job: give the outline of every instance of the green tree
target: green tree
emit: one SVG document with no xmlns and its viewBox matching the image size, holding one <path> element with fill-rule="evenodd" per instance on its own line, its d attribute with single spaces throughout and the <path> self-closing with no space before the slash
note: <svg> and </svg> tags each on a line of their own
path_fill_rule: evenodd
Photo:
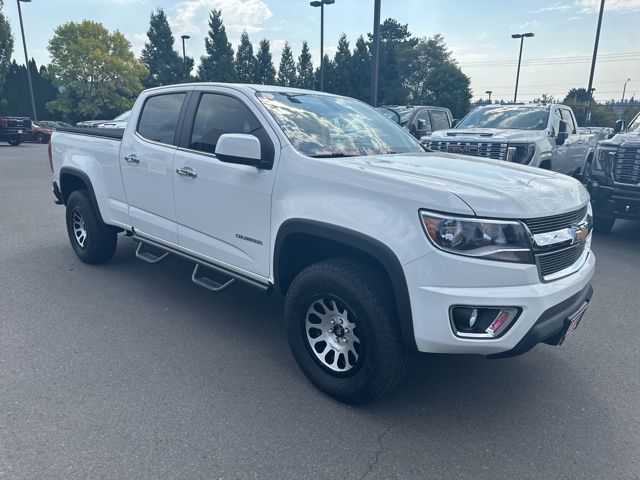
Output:
<svg viewBox="0 0 640 480">
<path fill-rule="evenodd" d="M 471 105 L 470 102 L 472 96 L 470 88 L 470 80 L 460 69 L 454 62 L 446 62 L 434 68 L 427 74 L 425 82 L 428 87 L 423 90 L 423 96 L 415 103 L 446 107 L 450 109 L 455 118 L 462 118 L 469 110 Z"/>
<path fill-rule="evenodd" d="M 145 44 L 141 57 L 143 62 L 149 71 L 149 76 L 143 80 L 143 84 L 146 88 L 178 83 L 184 79 L 184 67 L 183 62 L 179 55 L 174 49 L 175 40 L 166 17 L 165 12 L 159 8 L 156 11 L 151 13 L 149 29 L 147 33 L 148 40 Z"/>
<path fill-rule="evenodd" d="M 313 89 L 315 81 L 312 60 L 307 41 L 303 41 L 301 54 L 298 58 L 297 69 L 297 86 L 306 89 Z"/>
<path fill-rule="evenodd" d="M 276 71 L 272 61 L 272 55 L 270 49 L 270 42 L 266 39 L 264 39 L 260 42 L 258 51 L 256 55 L 256 70 L 255 83 L 267 85 L 271 85 L 275 84 Z"/>
<path fill-rule="evenodd" d="M 278 71 L 277 81 L 280 86 L 291 87 L 296 86 L 296 65 L 291 48 L 288 42 L 285 42 Z"/>
<path fill-rule="evenodd" d="M 198 76 L 200 80 L 205 81 L 232 82 L 236 82 L 236 74 L 234 64 L 234 53 L 231 45 L 227 37 L 220 10 L 213 9 L 210 14 L 209 21 L 209 31 L 208 36 L 205 40 L 205 46 L 207 54 L 201 58 L 201 63 L 198 70 Z"/>
<path fill-rule="evenodd" d="M 323 58 L 324 76 L 324 91 L 330 93 L 338 93 L 338 87 L 336 84 L 336 71 L 334 62 L 325 54 Z M 315 72 L 315 89 L 320 91 L 320 67 L 318 67 Z"/>
<path fill-rule="evenodd" d="M 4 106 L 0 108 L 0 112 L 12 115 L 32 117 L 32 110 L 30 96 L 28 88 L 27 69 L 14 61 L 10 64 L 6 79 L 6 101 Z M 39 119 L 53 118 L 51 114 L 47 114 L 46 104 L 56 98 L 59 90 L 54 86 L 49 77 L 46 67 L 42 66 L 38 68 L 35 62 L 32 58 L 29 62 L 29 67 L 33 84 L 34 98 Z"/>
<path fill-rule="evenodd" d="M 334 79 L 336 92 L 342 95 L 352 96 L 353 86 L 353 82 L 351 73 L 352 67 L 352 57 L 348 40 L 346 34 L 343 33 L 339 39 L 335 56 L 333 62 L 335 69 L 335 75 Z"/>
<path fill-rule="evenodd" d="M 2 11 L 3 5 L 3 0 L 0 0 L 0 109 L 2 108 L 2 104 L 6 102 L 6 97 L 3 93 L 3 87 L 5 84 L 5 78 L 11 65 L 11 55 L 12 57 L 14 43 L 9 22 L 5 17 Z"/>
<path fill-rule="evenodd" d="M 253 52 L 253 47 L 246 31 L 243 31 L 236 54 L 235 64 L 237 77 L 237 81 L 243 83 L 249 83 L 253 82 L 255 77 L 256 61 Z"/>
<path fill-rule="evenodd" d="M 351 64 L 352 96 L 363 101 L 369 101 L 371 96 L 371 56 L 368 49 L 367 44 L 364 38 L 361 36 L 357 39 L 355 49 L 351 58 Z"/>
<path fill-rule="evenodd" d="M 130 108 L 135 98 L 143 88 L 141 81 L 148 73 L 147 68 L 137 60 L 131 50 L 131 45 L 121 32 L 116 31 L 111 33 L 100 23 L 86 20 L 81 23 L 70 22 L 58 27 L 49 43 L 48 49 L 51 56 L 51 63 L 48 69 L 54 84 L 61 89 L 57 98 L 46 105 L 49 110 L 73 121 L 94 117 L 111 118 Z"/>
</svg>

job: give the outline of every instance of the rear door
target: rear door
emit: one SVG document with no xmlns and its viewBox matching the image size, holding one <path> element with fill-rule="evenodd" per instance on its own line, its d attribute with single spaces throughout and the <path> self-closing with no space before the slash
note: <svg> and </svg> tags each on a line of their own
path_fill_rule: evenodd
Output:
<svg viewBox="0 0 640 480">
<path fill-rule="evenodd" d="M 569 133 L 569 136 L 566 143 L 567 147 L 568 164 L 567 166 L 569 175 L 581 170 L 586 159 L 588 148 L 587 144 L 579 133 L 572 111 L 567 108 L 561 108 L 561 114 L 563 119 L 567 124 L 567 129 Z"/>
<path fill-rule="evenodd" d="M 177 134 L 181 116 L 188 94 L 187 90 L 151 95 L 145 99 L 136 125 L 124 136 L 120 151 L 120 162 L 131 222 L 137 233 L 175 244 L 178 240 L 173 190 L 173 160 L 177 147 Z"/>
<path fill-rule="evenodd" d="M 173 177 L 178 235 L 180 246 L 226 267 L 268 278 L 270 270 L 269 255 L 270 249 L 271 197 L 275 175 L 275 165 L 270 171 L 249 166 L 221 162 L 216 158 L 215 149 L 219 137 L 226 133 L 238 133 L 255 135 L 260 141 L 263 158 L 269 158 L 276 162 L 279 152 L 274 146 L 279 144 L 275 133 L 267 123 L 259 110 L 241 93 L 233 89 L 221 87 L 204 87 L 201 91 L 195 90 L 186 115 L 180 145 L 174 160 Z M 190 175 L 176 174 L 178 170 L 189 171 Z"/>
</svg>

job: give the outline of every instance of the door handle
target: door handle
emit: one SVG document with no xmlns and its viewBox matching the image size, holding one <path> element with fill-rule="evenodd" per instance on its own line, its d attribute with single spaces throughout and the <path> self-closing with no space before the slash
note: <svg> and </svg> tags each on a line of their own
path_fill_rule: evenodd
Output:
<svg viewBox="0 0 640 480">
<path fill-rule="evenodd" d="M 190 177 L 191 178 L 195 178 L 197 177 L 197 173 L 190 168 L 188 167 L 183 167 L 185 168 L 180 168 L 176 169 L 176 173 L 182 176 Z"/>
<path fill-rule="evenodd" d="M 140 163 L 140 159 L 138 158 L 136 154 L 133 153 L 129 155 L 124 157 L 125 161 L 126 161 L 131 164 L 133 163 L 138 164 Z"/>
</svg>

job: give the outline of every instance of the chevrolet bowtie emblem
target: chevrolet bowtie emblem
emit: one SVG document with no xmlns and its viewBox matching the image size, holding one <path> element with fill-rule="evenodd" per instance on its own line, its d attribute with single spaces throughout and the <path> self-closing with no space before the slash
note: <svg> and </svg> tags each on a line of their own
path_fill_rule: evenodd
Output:
<svg viewBox="0 0 640 480">
<path fill-rule="evenodd" d="M 589 234 L 589 230 L 587 226 L 583 225 L 572 225 L 570 228 L 570 232 L 572 239 L 572 243 L 580 242 L 586 240 Z"/>
</svg>

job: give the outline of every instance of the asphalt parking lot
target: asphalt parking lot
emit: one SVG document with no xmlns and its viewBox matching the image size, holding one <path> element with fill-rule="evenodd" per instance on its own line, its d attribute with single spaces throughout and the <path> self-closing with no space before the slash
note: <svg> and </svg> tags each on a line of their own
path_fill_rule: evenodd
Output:
<svg viewBox="0 0 640 480">
<path fill-rule="evenodd" d="M 63 207 L 53 205 L 45 145 L 0 146 L 0 478 L 106 478 L 110 479 L 283 478 L 566 479 L 640 479 L 640 223 L 619 222 L 609 236 L 595 236 L 594 248 L 598 260 L 593 303 L 579 328 L 563 347 L 540 346 L 525 356 L 503 360 L 425 355 L 415 357 L 405 385 L 391 395 L 363 407 L 347 407 L 318 392 L 298 370 L 288 350 L 281 321 L 281 299 L 238 285 L 217 296 L 190 283 L 191 264 L 174 257 L 159 265 L 144 264 L 134 258 L 135 243 L 122 237 L 115 258 L 107 265 L 89 266 L 78 261 L 67 241 Z"/>
</svg>

